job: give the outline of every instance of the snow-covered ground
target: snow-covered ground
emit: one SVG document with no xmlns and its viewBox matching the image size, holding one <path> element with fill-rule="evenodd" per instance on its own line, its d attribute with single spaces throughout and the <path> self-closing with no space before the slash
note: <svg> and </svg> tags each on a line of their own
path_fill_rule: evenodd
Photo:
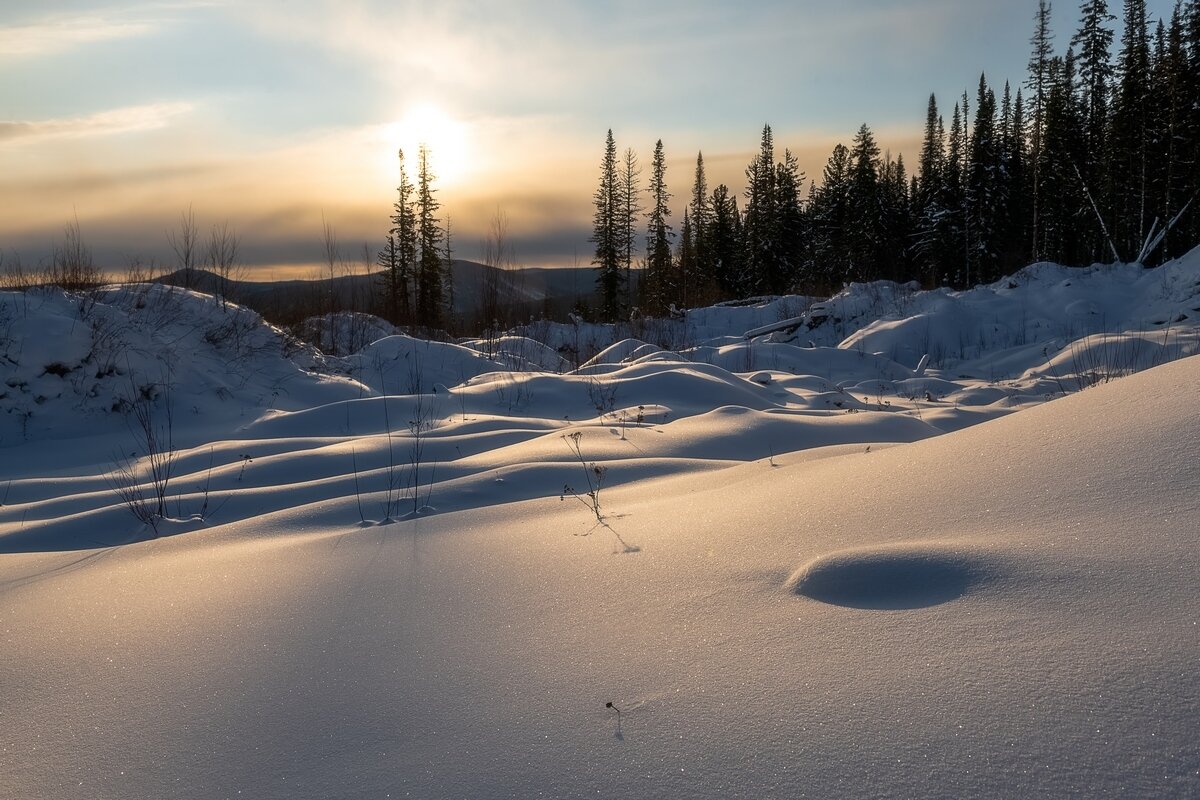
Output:
<svg viewBox="0 0 1200 800">
<path fill-rule="evenodd" d="M 1200 372 L 1200 251 L 1157 269 L 1036 265 L 994 285 L 960 293 L 860 284 L 827 301 L 782 297 L 623 326 L 533 324 L 503 337 L 449 344 L 389 335 L 348 355 L 323 355 L 263 323 L 255 314 L 184 290 L 119 286 L 87 299 L 55 292 L 0 295 L 0 676 L 0 797 L 733 797 L 1200 796 L 1200 590 L 1200 428 L 1192 401 Z M 140 470 L 148 461 L 138 414 L 177 449 L 157 537 L 116 498 L 114 464 Z"/>
</svg>

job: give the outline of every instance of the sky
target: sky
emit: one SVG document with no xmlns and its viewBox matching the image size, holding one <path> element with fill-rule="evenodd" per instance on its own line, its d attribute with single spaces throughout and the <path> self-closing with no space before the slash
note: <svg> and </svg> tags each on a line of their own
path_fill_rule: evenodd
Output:
<svg viewBox="0 0 1200 800">
<path fill-rule="evenodd" d="M 677 225 L 701 150 L 711 187 L 723 182 L 740 193 L 764 123 L 772 125 L 778 150 L 792 149 L 810 179 L 818 176 L 834 144 L 849 143 L 862 122 L 871 125 L 881 146 L 914 165 L 929 92 L 935 92 L 946 117 L 964 89 L 973 95 L 982 71 L 996 88 L 1023 82 L 1036 0 L 859 0 L 841 4 L 803 0 L 664 0 L 651 4 L 621 0 L 510 0 L 506 3 L 390 0 L 183 0 L 156 2 L 3 0 L 0 17 L 0 253 L 34 267 L 74 219 L 102 267 L 119 271 L 134 256 L 171 263 L 166 233 L 189 208 L 203 233 L 225 221 L 241 236 L 243 258 L 254 278 L 312 277 L 322 256 L 322 222 L 334 228 L 347 262 L 360 262 L 383 242 L 397 182 L 397 149 L 404 147 L 411 170 L 419 141 L 427 143 L 444 213 L 449 214 L 456 257 L 480 259 L 490 222 L 501 212 L 518 262 L 533 266 L 588 265 L 591 200 L 609 127 L 620 150 L 633 147 L 647 173 L 655 141 L 663 139 Z M 1057 48 L 1064 51 L 1077 24 L 1077 3 L 1056 3 L 1053 14 Z M 1173 0 L 1150 0 L 1151 19 L 1169 15 Z"/>
</svg>

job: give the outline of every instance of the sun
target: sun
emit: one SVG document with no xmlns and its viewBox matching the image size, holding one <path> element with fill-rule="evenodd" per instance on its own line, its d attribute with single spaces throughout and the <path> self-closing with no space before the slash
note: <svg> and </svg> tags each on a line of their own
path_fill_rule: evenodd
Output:
<svg viewBox="0 0 1200 800">
<path fill-rule="evenodd" d="M 471 163 L 468 124 L 451 116 L 434 104 L 423 104 L 408 109 L 399 120 L 384 126 L 383 137 L 388 148 L 386 158 L 389 174 L 396 175 L 397 165 L 397 151 L 403 151 L 407 171 L 411 180 L 416 181 L 419 148 L 423 143 L 428 149 L 429 165 L 438 185 L 454 184 L 460 182 L 470 173 Z"/>
</svg>

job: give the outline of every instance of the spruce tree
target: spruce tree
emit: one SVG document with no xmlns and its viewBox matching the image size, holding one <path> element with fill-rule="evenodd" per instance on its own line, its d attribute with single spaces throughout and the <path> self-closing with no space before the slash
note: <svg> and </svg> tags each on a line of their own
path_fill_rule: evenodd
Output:
<svg viewBox="0 0 1200 800">
<path fill-rule="evenodd" d="M 383 299 L 381 305 L 384 309 L 380 314 L 394 324 L 398 324 L 399 314 L 399 293 L 396 279 L 399 272 L 399 261 L 395 234 L 389 230 L 385 237 L 383 248 L 376 253 L 376 265 L 382 269 L 379 278 L 383 293 Z"/>
<path fill-rule="evenodd" d="M 975 123 L 970 138 L 968 163 L 969 169 L 966 179 L 966 200 L 971 224 L 966 281 L 969 286 L 972 281 L 989 282 L 999 277 L 999 263 L 998 240 L 1000 217 L 1004 202 L 1001 192 L 1002 155 L 1000 138 L 996 130 L 996 110 L 994 93 L 987 85 L 985 76 L 981 74 L 977 95 Z"/>
<path fill-rule="evenodd" d="M 454 320 L 455 296 L 455 280 L 453 270 L 453 259 L 451 221 L 450 214 L 447 213 L 445 219 L 443 259 L 443 292 L 445 299 L 445 320 Z"/>
<path fill-rule="evenodd" d="M 1186 182 L 1193 189 L 1188 198 L 1182 198 L 1184 203 L 1192 201 L 1185 215 L 1180 221 L 1179 234 L 1183 244 L 1179 252 L 1200 242 L 1200 197 L 1197 193 L 1200 188 L 1200 0 L 1187 0 L 1183 13 L 1183 35 L 1188 61 L 1187 79 L 1184 90 L 1187 98 L 1183 107 L 1192 109 L 1192 113 L 1186 116 L 1181 130 L 1185 140 L 1180 147 L 1180 172 L 1187 176 Z"/>
<path fill-rule="evenodd" d="M 1147 178 L 1149 152 L 1148 139 L 1150 50 L 1145 0 L 1125 0 L 1123 19 L 1124 25 L 1117 67 L 1117 81 L 1108 140 L 1110 156 L 1110 201 L 1114 217 L 1112 232 L 1117 246 L 1124 258 L 1134 258 L 1140 251 L 1149 223 L 1147 218 L 1150 214 Z"/>
<path fill-rule="evenodd" d="M 939 275 L 937 236 L 938 223 L 943 213 L 940 203 L 942 198 L 946 155 L 944 130 L 935 95 L 931 94 L 928 100 L 925 128 L 912 202 L 914 218 L 914 226 L 911 245 L 912 261 L 927 288 L 936 285 Z"/>
<path fill-rule="evenodd" d="M 597 268 L 597 286 L 600 296 L 600 313 L 603 320 L 611 322 L 619 319 L 621 288 L 623 282 L 622 263 L 622 245 L 620 219 L 620 183 L 618 174 L 617 151 L 611 128 L 607 134 L 599 184 L 593 196 L 594 212 L 592 242 L 596 245 L 593 261 Z"/>
<path fill-rule="evenodd" d="M 698 152 L 691 198 L 689 207 L 693 246 L 693 257 L 689 275 L 684 279 L 691 290 L 693 304 L 704 302 L 707 291 L 712 279 L 712 260 L 709 236 L 712 213 L 709 203 L 707 183 L 702 152 Z"/>
<path fill-rule="evenodd" d="M 816 285 L 835 290 L 851 279 L 849 258 L 848 227 L 850 215 L 850 191 L 851 157 L 849 149 L 839 143 L 833 150 L 823 171 L 821 184 L 810 192 L 809 212 L 808 216 L 813 230 L 810 261 L 807 272 Z"/>
<path fill-rule="evenodd" d="M 619 180 L 619 213 L 618 220 L 621 255 L 624 272 L 624 278 L 627 290 L 630 282 L 633 259 L 636 248 L 636 238 L 638 222 L 642 212 L 641 193 L 639 182 L 641 171 L 635 151 L 631 148 L 626 148 L 621 161 Z"/>
<path fill-rule="evenodd" d="M 1029 116 L 1032 166 L 1032 230 L 1031 253 L 1035 262 L 1039 257 L 1040 170 L 1046 98 L 1050 88 L 1049 73 L 1049 64 L 1052 54 L 1052 34 L 1050 28 L 1051 5 L 1047 0 L 1039 0 L 1039 6 L 1035 18 L 1035 31 L 1031 40 L 1032 50 L 1028 68 L 1029 74 L 1027 85 L 1031 92 L 1031 112 Z"/>
<path fill-rule="evenodd" d="M 749 278 L 748 283 L 752 292 L 770 291 L 770 287 L 780 284 L 777 246 L 776 181 L 773 135 L 769 125 L 763 125 L 759 154 L 747 168 L 746 208 L 744 214 L 744 241 L 746 249 L 745 260 Z"/>
<path fill-rule="evenodd" d="M 997 214 L 995 236 L 993 244 L 997 260 L 996 268 L 999 274 L 1008 274 L 1007 261 L 1010 248 L 1010 238 L 1014 222 L 1010 218 L 1012 192 L 1021 190 L 1014 185 L 1012 156 L 1015 138 L 1020 136 L 1010 84 L 1006 80 L 998 119 L 999 125 L 999 168 L 997 192 L 999 203 Z"/>
<path fill-rule="evenodd" d="M 1066 57 L 1055 57 L 1050 63 L 1050 89 L 1046 101 L 1044 131 L 1040 170 L 1044 203 L 1041 220 L 1042 230 L 1042 255 L 1046 259 L 1066 264 L 1077 264 L 1085 258 L 1086 238 L 1080 234 L 1092 216 L 1086 214 L 1083 186 L 1078 177 L 1075 166 L 1081 159 L 1083 144 L 1082 120 L 1075 102 L 1074 65 L 1073 51 L 1069 50 Z"/>
<path fill-rule="evenodd" d="M 421 144 L 418 155 L 418 180 L 416 205 L 417 221 L 417 243 L 419 250 L 417 262 L 417 324 L 432 328 L 441 325 L 444 300 L 441 246 L 444 235 L 437 216 L 440 207 L 433 184 L 435 177 L 430 167 L 428 146 Z"/>
<path fill-rule="evenodd" d="M 937 103 L 935 95 L 931 93 L 928 101 L 925 126 L 918 168 L 918 194 L 913 199 L 916 204 L 923 207 L 936 193 L 940 185 L 945 155 L 944 149 L 945 145 Z"/>
<path fill-rule="evenodd" d="M 694 274 L 695 251 L 694 240 L 694 229 L 689 216 L 689 209 L 685 207 L 682 223 L 678 255 L 674 272 L 675 276 L 676 289 L 673 295 L 673 302 L 680 308 L 688 308 L 693 304 L 694 288 L 690 285 L 689 280 Z"/>
<path fill-rule="evenodd" d="M 942 212 L 935 221 L 936 261 L 941 281 L 965 288 L 967 279 L 967 236 L 964 165 L 964 155 L 967 146 L 961 108 L 957 103 L 953 111 L 951 127 L 948 137 L 947 156 L 942 184 L 942 192 L 938 204 Z"/>
<path fill-rule="evenodd" d="M 868 126 L 864 123 L 856 134 L 851 152 L 851 160 L 848 191 L 849 211 L 847 237 L 848 253 L 852 279 L 863 281 L 875 280 L 881 276 L 880 257 L 883 241 L 882 209 L 879 183 L 880 151 Z"/>
<path fill-rule="evenodd" d="M 1027 147 L 1023 92 L 1018 88 L 1012 108 L 1012 119 L 1004 156 L 1004 176 L 1006 184 L 1004 224 L 1001 235 L 1001 272 L 1009 275 L 1029 263 L 1029 246 L 1031 231 L 1031 172 L 1027 167 Z"/>
<path fill-rule="evenodd" d="M 1109 11 L 1107 0 L 1084 0 L 1081 6 L 1081 24 L 1072 42 L 1076 50 L 1084 149 L 1079 167 L 1081 179 L 1095 206 L 1092 216 L 1099 212 L 1103 221 L 1111 213 L 1105 206 L 1108 164 L 1106 134 L 1108 125 L 1110 88 L 1113 74 L 1111 47 L 1114 34 L 1110 24 L 1115 18 Z M 1106 257 L 1108 248 L 1101 221 L 1094 220 L 1085 229 L 1092 231 L 1085 239 L 1089 261 Z"/>
<path fill-rule="evenodd" d="M 774 283 L 768 286 L 768 291 L 777 294 L 792 290 L 801 278 L 809 283 L 809 276 L 802 274 L 807 233 L 801 193 L 804 176 L 799 167 L 798 159 L 790 150 L 785 148 L 783 161 L 776 165 L 775 191 L 776 203 L 775 207 L 778 265 Z"/>
<path fill-rule="evenodd" d="M 1174 219 L 1196 188 L 1189 183 L 1191 177 L 1187 162 L 1192 146 L 1194 119 L 1200 116 L 1200 106 L 1193 110 L 1189 83 L 1191 79 L 1182 7 L 1177 2 L 1168 29 L 1160 21 L 1156 35 L 1156 45 L 1151 74 L 1151 103 L 1149 173 L 1148 178 L 1152 212 L 1161 230 Z M 1166 234 L 1160 247 L 1154 254 L 1157 259 L 1166 259 L 1179 254 L 1178 250 L 1190 240 L 1183 236 L 1187 228 L 1172 228 Z"/>
<path fill-rule="evenodd" d="M 712 259 L 714 279 L 724 299 L 737 298 L 749 293 L 744 283 L 744 271 L 742 261 L 743 250 L 740 234 L 739 214 L 736 197 L 724 183 L 714 189 L 710 202 L 712 214 L 708 240 Z"/>
<path fill-rule="evenodd" d="M 417 221 L 412 197 L 414 189 L 407 176 L 404 161 L 404 154 L 401 149 L 398 154 L 400 180 L 391 218 L 391 227 L 386 238 L 385 247 L 378 255 L 377 262 L 383 269 L 384 290 L 390 322 L 398 325 L 410 323 L 412 314 L 410 289 L 416 266 L 417 240 Z"/>
<path fill-rule="evenodd" d="M 671 214 L 669 206 L 670 195 L 665 184 L 666 165 L 662 140 L 656 142 L 652 163 L 650 185 L 647 190 L 651 197 L 651 206 L 647 215 L 648 223 L 646 250 L 646 267 L 644 301 L 649 313 L 663 313 L 670 302 L 671 287 L 672 257 L 670 240 L 673 235 L 671 228 L 667 221 Z"/>
<path fill-rule="evenodd" d="M 908 178 L 902 154 L 892 159 L 889 152 L 883 159 L 879 178 L 881 214 L 881 245 L 878 256 L 881 276 L 896 281 L 907 281 L 911 275 L 911 263 L 907 246 L 912 230 L 911 203 Z"/>
</svg>

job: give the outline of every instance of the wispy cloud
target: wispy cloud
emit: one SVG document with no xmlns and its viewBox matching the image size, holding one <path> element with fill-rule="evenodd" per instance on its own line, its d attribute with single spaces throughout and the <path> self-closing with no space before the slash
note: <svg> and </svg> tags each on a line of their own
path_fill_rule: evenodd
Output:
<svg viewBox="0 0 1200 800">
<path fill-rule="evenodd" d="M 83 44 L 145 35 L 155 30 L 155 25 L 149 22 L 132 20 L 122 21 L 95 16 L 79 16 L 75 17 L 52 17 L 28 24 L 0 27 L 0 57 L 26 56 L 39 55 L 61 52 Z"/>
<path fill-rule="evenodd" d="M 120 134 L 162 128 L 169 124 L 170 120 L 191 110 L 192 104 L 181 102 L 133 106 L 105 111 L 81 117 L 51 119 L 32 121 L 0 121 L 0 145 L 15 141 L 22 141 Z"/>
</svg>

